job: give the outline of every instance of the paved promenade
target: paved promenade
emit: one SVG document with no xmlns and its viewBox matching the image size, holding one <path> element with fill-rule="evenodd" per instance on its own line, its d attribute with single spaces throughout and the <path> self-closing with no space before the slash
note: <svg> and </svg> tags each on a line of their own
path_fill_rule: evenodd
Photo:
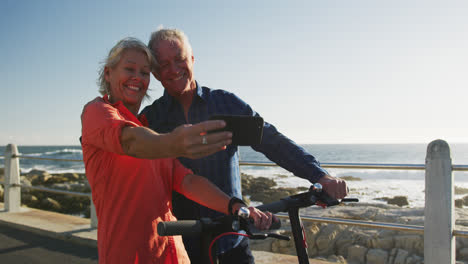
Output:
<svg viewBox="0 0 468 264">
<path fill-rule="evenodd" d="M 78 217 L 28 208 L 21 208 L 20 212 L 12 213 L 8 213 L 4 211 L 2 202 L 0 205 L 0 264 L 19 264 L 17 263 L 32 264 L 75 263 L 86 264 L 91 263 L 98 264 L 97 251 L 97 245 L 96 241 L 97 233 L 96 229 L 90 229 L 90 220 Z M 297 257 L 288 255 L 275 254 L 267 252 L 253 251 L 257 264 L 282 263 L 298 263 Z M 310 264 L 326 264 L 331 262 L 315 260 L 311 260 Z"/>
</svg>

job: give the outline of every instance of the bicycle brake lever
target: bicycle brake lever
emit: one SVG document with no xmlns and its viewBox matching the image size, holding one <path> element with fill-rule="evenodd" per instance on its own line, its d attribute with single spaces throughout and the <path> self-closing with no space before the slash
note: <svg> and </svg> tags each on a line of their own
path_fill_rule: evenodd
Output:
<svg viewBox="0 0 468 264">
<path fill-rule="evenodd" d="M 359 199 L 355 198 L 345 198 L 341 199 L 341 202 L 359 202 Z"/>
<path fill-rule="evenodd" d="M 281 235 L 273 233 L 264 233 L 260 234 L 254 234 L 250 235 L 250 239 L 262 240 L 267 238 L 269 237 L 278 239 L 283 240 L 290 241 L 290 237 L 288 236 Z"/>
<path fill-rule="evenodd" d="M 268 235 L 267 233 L 268 237 L 270 237 L 282 240 L 289 241 L 290 241 L 291 238 L 289 236 L 281 235 L 273 233 L 268 233 Z"/>
</svg>

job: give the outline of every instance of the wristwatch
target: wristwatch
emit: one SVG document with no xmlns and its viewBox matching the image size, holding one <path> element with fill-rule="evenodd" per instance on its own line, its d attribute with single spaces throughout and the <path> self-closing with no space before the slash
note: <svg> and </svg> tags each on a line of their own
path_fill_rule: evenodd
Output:
<svg viewBox="0 0 468 264">
<path fill-rule="evenodd" d="M 234 215 L 237 213 L 232 211 L 233 208 L 232 208 L 235 203 L 240 203 L 244 205 L 245 206 L 247 206 L 245 202 L 242 200 L 238 198 L 233 196 L 230 200 L 228 204 L 228 211 L 230 215 Z"/>
</svg>

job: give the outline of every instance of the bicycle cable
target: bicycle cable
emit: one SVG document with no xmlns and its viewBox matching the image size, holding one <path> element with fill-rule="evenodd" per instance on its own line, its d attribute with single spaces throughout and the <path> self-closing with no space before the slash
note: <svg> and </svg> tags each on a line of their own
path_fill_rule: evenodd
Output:
<svg viewBox="0 0 468 264">
<path fill-rule="evenodd" d="M 245 234 L 236 232 L 225 232 L 227 233 L 223 233 L 215 237 L 210 244 L 209 249 L 209 256 L 211 264 L 214 264 L 212 256 L 212 247 L 216 241 L 217 240 L 222 237 L 224 236 L 231 235 L 238 235 L 250 238 L 250 235 Z"/>
</svg>

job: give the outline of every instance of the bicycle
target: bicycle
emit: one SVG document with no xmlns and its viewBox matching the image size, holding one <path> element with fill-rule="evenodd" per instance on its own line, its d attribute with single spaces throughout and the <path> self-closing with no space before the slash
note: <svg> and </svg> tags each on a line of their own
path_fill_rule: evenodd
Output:
<svg viewBox="0 0 468 264">
<path fill-rule="evenodd" d="M 211 250 L 216 240 L 225 235 L 239 235 L 248 237 L 250 239 L 265 239 L 269 237 L 279 239 L 290 240 L 290 237 L 281 235 L 274 233 L 253 233 L 257 231 L 248 219 L 248 210 L 239 210 L 238 215 L 217 217 L 216 219 L 207 218 L 203 218 L 199 220 L 183 220 L 167 222 L 159 222 L 157 229 L 159 235 L 163 236 L 186 235 L 197 235 L 202 234 L 202 256 L 206 263 L 217 263 L 216 254 Z M 324 208 L 337 205 L 344 202 L 358 202 L 358 199 L 352 198 L 346 198 L 339 201 L 330 197 L 323 192 L 321 184 L 315 183 L 310 187 L 308 191 L 287 197 L 273 203 L 257 206 L 257 210 L 268 211 L 272 213 L 287 212 L 289 218 L 299 264 L 309 264 L 306 239 L 303 225 L 299 213 L 299 209 L 315 205 L 320 206 Z M 273 223 L 269 230 L 279 229 L 281 225 L 279 221 Z M 238 232 L 244 230 L 246 234 Z"/>
</svg>

